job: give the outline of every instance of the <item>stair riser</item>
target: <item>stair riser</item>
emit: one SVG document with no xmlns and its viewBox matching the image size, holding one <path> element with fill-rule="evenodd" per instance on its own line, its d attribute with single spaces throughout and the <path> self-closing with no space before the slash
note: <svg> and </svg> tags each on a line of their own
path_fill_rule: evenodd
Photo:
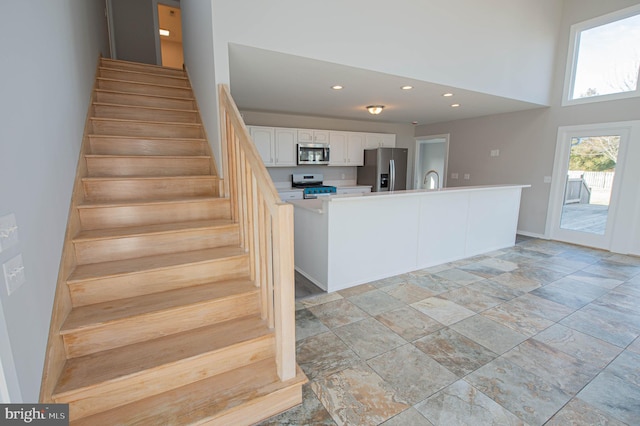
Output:
<svg viewBox="0 0 640 426">
<path fill-rule="evenodd" d="M 129 94 L 112 92 L 96 91 L 96 102 L 103 103 L 107 103 L 120 105 L 137 106 L 143 106 L 159 108 L 163 108 L 185 110 L 195 110 L 196 106 L 194 101 L 174 98 L 169 98 L 153 96 L 149 96 L 134 94 Z"/>
<path fill-rule="evenodd" d="M 102 118 L 124 119 L 150 121 L 165 122 L 194 123 L 199 123 L 196 111 L 188 111 L 161 109 L 154 109 L 145 107 L 131 106 L 94 105 L 94 116 Z"/>
<path fill-rule="evenodd" d="M 149 225 L 212 219 L 230 219 L 230 205 L 227 199 L 214 199 L 205 201 L 194 202 L 157 204 L 128 206 L 119 206 L 79 208 L 79 212 L 82 229 L 87 230 Z"/>
<path fill-rule="evenodd" d="M 210 159 L 206 157 L 200 158 L 172 158 L 150 157 L 122 157 L 118 158 L 110 157 L 86 157 L 87 168 L 89 177 L 122 176 L 190 176 L 209 175 L 211 171 L 210 168 Z"/>
<path fill-rule="evenodd" d="M 99 71 L 99 76 L 103 78 L 139 82 L 177 87 L 190 87 L 187 79 L 178 77 L 165 76 L 154 74 L 142 73 L 138 71 L 130 71 L 102 68 Z"/>
<path fill-rule="evenodd" d="M 176 124 L 140 122 L 134 121 L 130 122 L 126 121 L 112 121 L 108 120 L 92 119 L 92 130 L 94 134 L 103 135 L 123 136 L 146 137 L 179 138 L 199 139 L 204 137 L 201 125 L 185 124 Z"/>
<path fill-rule="evenodd" d="M 168 140 L 137 138 L 130 138 L 114 136 L 110 137 L 95 137 L 89 136 L 92 154 L 109 155 L 206 155 L 206 142 L 202 140 Z"/>
<path fill-rule="evenodd" d="M 112 61 L 105 58 L 101 58 L 101 66 L 108 68 L 142 72 L 166 76 L 186 77 L 186 73 L 182 70 L 137 63 L 118 61 Z"/>
<path fill-rule="evenodd" d="M 85 390 L 72 395 L 65 395 L 55 398 L 55 403 L 68 403 L 71 421 L 123 405 L 186 385 L 190 383 L 217 375 L 272 356 L 275 343 L 273 336 L 269 335 L 252 341 L 229 347 L 192 359 L 184 359 L 173 364 L 147 370 L 141 373 L 113 382 L 109 382 L 97 387 Z"/>
<path fill-rule="evenodd" d="M 64 334 L 63 338 L 68 358 L 74 358 L 135 343 L 153 339 L 245 316 L 259 313 L 259 306 L 257 292 L 253 292 L 224 299 L 217 299 L 191 306 L 189 305 L 154 313 L 106 323 L 89 329 Z"/>
<path fill-rule="evenodd" d="M 97 88 L 107 90 L 129 93 L 141 94 L 146 95 L 163 96 L 193 99 L 193 91 L 189 88 L 185 88 L 164 86 L 144 84 L 133 82 L 129 82 L 117 80 L 102 79 L 98 79 Z"/>
<path fill-rule="evenodd" d="M 102 180 L 98 181 L 87 179 L 83 181 L 86 201 L 126 201 L 144 198 L 157 200 L 181 197 L 218 196 L 218 178 L 198 178 L 183 178 L 177 179 L 173 178 L 144 180 L 140 179 L 122 180 Z"/>
<path fill-rule="evenodd" d="M 169 233 L 89 241 L 75 241 L 76 259 L 79 264 L 86 264 L 119 260 L 148 256 L 220 247 L 239 244 L 239 229 L 237 225 L 224 226 Z"/>
<path fill-rule="evenodd" d="M 138 296 L 225 280 L 246 278 L 249 273 L 248 255 L 243 255 L 229 258 L 219 259 L 201 263 L 184 265 L 170 268 L 116 276 L 112 276 L 96 279 L 68 283 L 73 306 L 81 306 Z"/>
</svg>

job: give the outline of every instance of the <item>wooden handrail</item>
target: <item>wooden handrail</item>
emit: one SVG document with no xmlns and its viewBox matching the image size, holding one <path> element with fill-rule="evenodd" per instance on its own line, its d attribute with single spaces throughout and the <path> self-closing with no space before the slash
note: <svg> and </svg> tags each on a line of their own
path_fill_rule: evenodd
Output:
<svg viewBox="0 0 640 426">
<path fill-rule="evenodd" d="M 279 378 L 283 381 L 296 377 L 295 346 L 295 313 L 293 227 L 293 206 L 282 202 L 234 102 L 226 85 L 219 85 L 220 122 L 222 138 L 222 155 L 225 195 L 230 198 L 232 219 L 240 225 L 240 236 L 243 247 L 249 253 L 251 277 L 260 289 L 262 316 L 274 330 L 276 343 L 276 360 Z"/>
</svg>

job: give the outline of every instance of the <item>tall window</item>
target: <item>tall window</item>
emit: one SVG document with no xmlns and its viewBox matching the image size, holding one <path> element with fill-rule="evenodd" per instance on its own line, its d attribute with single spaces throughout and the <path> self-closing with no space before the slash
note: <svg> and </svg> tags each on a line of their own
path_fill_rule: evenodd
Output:
<svg viewBox="0 0 640 426">
<path fill-rule="evenodd" d="M 639 78 L 640 70 L 640 5 L 571 26 L 571 42 L 563 102 L 563 105 L 640 96 Z"/>
</svg>

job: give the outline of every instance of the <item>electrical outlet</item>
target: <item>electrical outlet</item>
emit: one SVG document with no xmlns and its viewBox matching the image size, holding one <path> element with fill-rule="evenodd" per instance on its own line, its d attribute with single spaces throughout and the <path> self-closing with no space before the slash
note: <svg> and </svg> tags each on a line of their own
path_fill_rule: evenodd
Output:
<svg viewBox="0 0 640 426">
<path fill-rule="evenodd" d="M 0 252 L 14 246 L 18 244 L 18 228 L 16 224 L 16 219 L 14 213 L 0 217 Z"/>
<path fill-rule="evenodd" d="M 10 295 L 25 282 L 25 275 L 22 256 L 20 254 L 4 263 L 3 267 L 5 280 L 6 285 L 9 296 Z"/>
<path fill-rule="evenodd" d="M 497 157 L 501 154 L 500 153 L 499 149 L 495 149 L 490 151 L 490 156 L 493 157 Z"/>
<path fill-rule="evenodd" d="M 457 173 L 451 173 L 451 179 L 457 179 L 459 178 L 459 174 Z"/>
<path fill-rule="evenodd" d="M 469 180 L 470 178 L 470 174 L 464 174 L 464 175 L 463 179 L 465 180 Z"/>
</svg>

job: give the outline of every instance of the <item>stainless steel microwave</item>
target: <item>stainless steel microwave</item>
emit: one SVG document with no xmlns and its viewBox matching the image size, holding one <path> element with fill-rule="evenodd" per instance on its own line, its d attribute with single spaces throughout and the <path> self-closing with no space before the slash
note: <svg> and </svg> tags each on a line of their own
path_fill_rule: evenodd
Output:
<svg viewBox="0 0 640 426">
<path fill-rule="evenodd" d="M 330 147 L 328 144 L 312 143 L 299 143 L 297 151 L 297 164 L 301 165 L 308 164 L 329 164 L 330 154 Z"/>
</svg>

